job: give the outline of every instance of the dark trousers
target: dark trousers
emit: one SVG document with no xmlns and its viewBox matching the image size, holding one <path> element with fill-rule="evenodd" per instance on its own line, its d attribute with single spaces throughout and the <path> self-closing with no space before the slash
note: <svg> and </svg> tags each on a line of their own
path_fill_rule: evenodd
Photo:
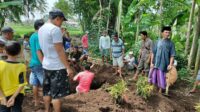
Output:
<svg viewBox="0 0 200 112">
<path fill-rule="evenodd" d="M 0 112 L 22 112 L 22 105 L 24 97 L 24 95 L 23 94 L 19 94 L 15 99 L 14 105 L 11 107 L 7 107 L 4 105 L 0 105 Z M 7 97 L 6 96 L 7 102 L 11 96 Z"/>
</svg>

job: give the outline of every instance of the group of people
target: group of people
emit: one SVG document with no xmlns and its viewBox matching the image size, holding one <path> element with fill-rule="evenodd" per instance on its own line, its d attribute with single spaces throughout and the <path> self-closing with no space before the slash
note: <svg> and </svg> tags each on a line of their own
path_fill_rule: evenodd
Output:
<svg viewBox="0 0 200 112">
<path fill-rule="evenodd" d="M 2 35 L 0 38 L 0 100 L 0 112 L 9 112 L 11 111 L 22 112 L 22 104 L 24 96 L 24 86 L 28 84 L 28 82 L 33 86 L 34 102 L 35 106 L 39 105 L 39 94 L 40 87 L 42 87 L 43 97 L 45 108 L 45 112 L 50 112 L 50 104 L 52 103 L 55 112 L 61 112 L 61 98 L 70 94 L 70 88 L 69 81 L 73 74 L 72 66 L 79 73 L 72 79 L 75 81 L 79 81 L 79 85 L 75 88 L 78 93 L 88 92 L 95 74 L 90 71 L 94 64 L 87 63 L 83 66 L 79 65 L 83 60 L 87 60 L 88 54 L 88 32 L 81 38 L 82 46 L 73 46 L 71 43 L 71 39 L 69 33 L 65 28 L 61 28 L 62 23 L 67 20 L 62 11 L 57 9 L 49 12 L 49 19 L 46 23 L 41 19 L 35 21 L 34 25 L 35 31 L 30 38 L 25 35 L 23 44 L 25 64 L 19 62 L 18 59 L 21 55 L 21 44 L 13 40 L 13 29 L 10 27 L 5 27 L 1 29 Z M 174 65 L 175 49 L 174 43 L 170 40 L 171 27 L 166 26 L 161 29 L 161 37 L 155 43 L 150 39 L 146 31 L 141 31 L 140 33 L 142 42 L 138 58 L 138 64 L 132 50 L 125 57 L 125 48 L 124 43 L 117 33 L 114 33 L 110 39 L 107 30 L 103 31 L 99 41 L 99 48 L 102 58 L 102 63 L 108 63 L 109 59 L 112 59 L 113 65 L 115 72 L 114 74 L 122 77 L 122 68 L 125 67 L 129 69 L 137 69 L 132 79 L 137 81 L 139 73 L 148 76 L 149 83 L 156 85 L 161 93 L 166 88 L 166 80 L 165 76 L 167 71 L 171 69 Z M 28 81 L 26 75 L 27 69 L 26 65 L 28 65 L 32 70 Z"/>
<path fill-rule="evenodd" d="M 70 89 L 69 80 L 72 76 L 73 72 L 70 65 L 75 65 L 82 59 L 87 61 L 87 51 L 88 47 L 87 38 L 87 32 L 82 39 L 83 43 L 82 50 L 80 50 L 78 46 L 71 47 L 70 43 L 71 39 L 65 29 L 61 28 L 62 23 L 67 20 L 64 15 L 62 11 L 56 9 L 49 12 L 49 19 L 46 23 L 41 19 L 35 21 L 34 25 L 35 31 L 30 37 L 24 36 L 23 48 L 22 49 L 20 43 L 13 40 L 13 34 L 14 30 L 10 27 L 5 27 L 1 29 L 2 37 L 0 37 L 0 88 L 0 96 L 1 100 L 0 109 L 1 112 L 22 112 L 22 104 L 24 96 L 24 86 L 28 84 L 28 82 L 33 86 L 34 102 L 35 106 L 39 105 L 39 93 L 40 87 L 42 88 L 44 104 L 45 106 L 45 112 L 50 112 L 50 104 L 53 103 L 53 108 L 55 112 L 61 112 L 61 98 L 65 96 L 70 94 Z M 72 79 L 75 81 L 79 81 L 79 85 L 75 88 L 78 93 L 88 92 L 91 84 L 95 74 L 89 71 L 93 65 L 90 63 L 86 63 L 82 68 L 78 74 Z M 31 67 L 31 73 L 29 79 L 27 81 L 27 66 Z M 25 64 L 21 63 L 18 59 L 22 56 L 25 58 Z M 21 52 L 24 48 L 23 55 Z"/>
</svg>

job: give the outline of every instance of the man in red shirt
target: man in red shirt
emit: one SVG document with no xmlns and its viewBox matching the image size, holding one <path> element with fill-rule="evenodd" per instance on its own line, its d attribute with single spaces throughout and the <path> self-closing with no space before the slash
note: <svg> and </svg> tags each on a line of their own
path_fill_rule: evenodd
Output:
<svg viewBox="0 0 200 112">
<path fill-rule="evenodd" d="M 85 34 L 86 35 L 83 35 L 81 40 L 82 42 L 83 52 L 84 54 L 88 54 L 88 33 L 90 32 L 86 31 Z"/>
</svg>

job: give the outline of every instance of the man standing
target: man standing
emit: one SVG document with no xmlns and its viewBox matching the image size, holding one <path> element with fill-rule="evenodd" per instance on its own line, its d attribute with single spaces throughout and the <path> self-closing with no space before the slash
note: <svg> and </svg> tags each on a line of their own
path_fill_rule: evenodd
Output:
<svg viewBox="0 0 200 112">
<path fill-rule="evenodd" d="M 2 46 L 3 47 L 2 48 L 0 48 L 1 49 L 2 49 L 1 51 L 0 54 L 0 61 L 2 59 L 6 59 L 7 58 L 6 54 L 2 52 L 3 50 L 4 49 L 3 46 L 5 46 L 6 43 L 12 40 L 13 40 L 13 34 L 14 30 L 10 27 L 6 26 L 2 28 L 1 33 L 2 31 L 2 36 L 0 38 L 0 46 Z"/>
<path fill-rule="evenodd" d="M 137 80 L 138 76 L 138 74 L 139 74 L 143 71 L 144 71 L 146 76 L 149 72 L 150 60 L 152 48 L 152 41 L 148 36 L 147 32 L 146 31 L 142 31 L 140 32 L 142 40 L 142 44 L 140 49 L 139 62 L 136 73 L 135 74 L 133 80 Z"/>
<path fill-rule="evenodd" d="M 63 41 L 61 29 L 62 22 L 67 20 L 64 15 L 62 11 L 61 11 L 57 9 L 56 10 L 50 11 L 49 14 L 49 21 L 42 26 L 39 30 L 38 32 L 39 38 L 39 43 L 41 48 L 44 55 L 44 57 L 42 63 L 44 71 L 43 91 L 45 107 L 45 112 L 49 112 L 50 104 L 52 100 L 54 111 L 57 112 L 61 112 L 61 102 L 60 98 L 70 94 L 70 92 L 69 81 L 68 76 L 72 74 L 72 71 L 66 57 L 63 45 Z"/>
<path fill-rule="evenodd" d="M 118 74 L 119 72 L 119 74 L 122 78 L 122 72 L 121 70 L 124 64 L 123 62 L 124 50 L 124 46 L 123 41 L 119 38 L 117 33 L 113 35 L 113 40 L 111 44 L 112 57 L 113 61 L 113 65 L 115 69 L 115 74 Z"/>
<path fill-rule="evenodd" d="M 32 86 L 33 84 L 33 91 L 35 103 L 35 106 L 38 106 L 39 102 L 38 92 L 39 88 L 39 86 L 42 86 L 43 82 L 44 73 L 43 72 L 42 64 L 41 64 L 43 59 L 43 55 L 39 44 L 38 35 L 38 31 L 40 27 L 44 24 L 44 21 L 42 20 L 36 20 L 34 24 L 35 31 L 36 32 L 32 34 L 30 38 L 30 44 L 31 56 L 30 65 L 29 65 L 31 69 L 31 73 L 29 81 Z"/>
<path fill-rule="evenodd" d="M 151 58 L 151 69 L 149 73 L 149 82 L 155 85 L 159 88 L 159 92 L 161 93 L 163 88 L 164 90 L 166 86 L 166 77 L 165 77 L 167 70 L 171 69 L 171 68 L 173 65 L 175 53 L 175 48 L 174 44 L 170 39 L 169 37 L 171 32 L 171 27 L 163 27 L 161 31 L 162 35 L 162 38 L 158 40 L 158 42 L 154 45 L 153 52 Z"/>
<path fill-rule="evenodd" d="M 110 50 L 110 38 L 107 33 L 107 31 L 103 31 L 103 35 L 100 37 L 99 44 L 99 48 L 101 52 L 102 58 L 102 62 L 104 65 L 104 57 L 106 57 L 106 63 L 108 63 L 108 58 L 110 57 L 108 57 L 110 53 L 109 54 Z"/>
<path fill-rule="evenodd" d="M 81 41 L 82 41 L 83 53 L 83 54 L 88 55 L 88 33 L 90 32 L 86 31 L 85 34 L 84 36 L 83 34 Z"/>
</svg>

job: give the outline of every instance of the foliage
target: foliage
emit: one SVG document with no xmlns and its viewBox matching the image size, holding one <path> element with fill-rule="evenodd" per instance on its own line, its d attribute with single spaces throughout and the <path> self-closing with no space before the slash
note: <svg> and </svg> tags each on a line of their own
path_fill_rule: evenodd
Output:
<svg viewBox="0 0 200 112">
<path fill-rule="evenodd" d="M 187 58 L 186 56 L 182 55 L 180 54 L 182 53 L 176 53 L 177 55 L 176 54 L 175 60 L 177 60 L 177 64 L 178 63 L 176 68 L 178 69 L 176 70 L 180 70 L 182 68 L 186 68 L 188 63 Z"/>
<path fill-rule="evenodd" d="M 130 49 L 132 50 L 134 55 L 136 58 L 137 59 L 139 55 L 140 45 L 141 47 L 141 41 L 139 41 L 134 44 L 133 45 Z"/>
<path fill-rule="evenodd" d="M 122 97 L 123 94 L 128 90 L 126 82 L 123 80 L 120 81 L 111 87 L 107 88 L 107 89 L 113 98 L 116 100 L 121 97 Z"/>
<path fill-rule="evenodd" d="M 178 70 L 178 79 L 182 81 L 185 81 L 191 84 L 193 84 L 194 80 L 192 76 L 191 75 L 189 70 L 185 68 L 180 68 L 182 69 Z"/>
<path fill-rule="evenodd" d="M 196 103 L 196 105 L 194 107 L 196 111 L 196 112 L 200 112 L 200 103 Z"/>
<path fill-rule="evenodd" d="M 153 89 L 154 88 L 152 84 L 151 86 L 148 82 L 148 78 L 143 76 L 140 76 L 136 84 L 137 90 L 136 89 L 137 94 L 144 98 L 145 99 L 146 99 L 151 96 Z"/>
<path fill-rule="evenodd" d="M 55 3 L 55 7 L 63 11 L 63 13 L 67 16 L 74 14 L 73 13 L 72 6 L 71 2 L 70 2 L 66 0 L 57 0 L 59 1 Z"/>
</svg>

